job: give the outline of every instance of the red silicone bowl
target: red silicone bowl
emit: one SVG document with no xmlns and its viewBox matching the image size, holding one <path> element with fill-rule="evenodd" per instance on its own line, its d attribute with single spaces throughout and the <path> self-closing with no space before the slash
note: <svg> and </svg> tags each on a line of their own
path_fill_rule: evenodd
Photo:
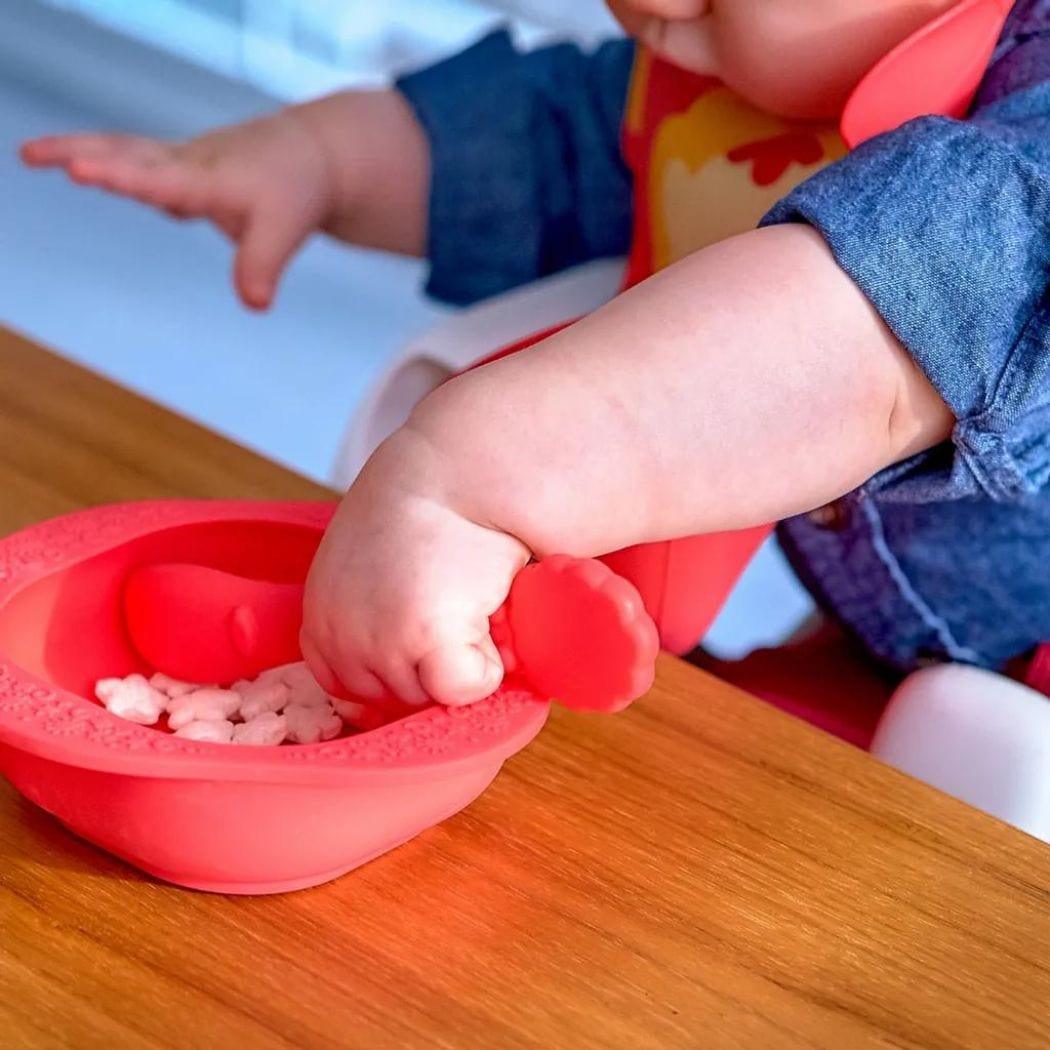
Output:
<svg viewBox="0 0 1050 1050">
<path fill-rule="evenodd" d="M 159 878 L 189 887 L 227 893 L 262 894 L 313 886 L 335 877 L 406 841 L 468 805 L 491 782 L 503 763 L 539 733 L 550 706 L 525 688 L 503 687 L 487 700 L 461 709 L 430 707 L 368 733 L 314 745 L 261 749 L 195 742 L 120 720 L 92 699 L 93 682 L 101 677 L 151 671 L 130 646 L 122 620 L 122 586 L 132 569 L 159 561 L 185 561 L 279 582 L 302 581 L 332 510 L 331 504 L 173 501 L 106 506 L 55 519 L 0 541 L 0 770 L 20 792 L 79 835 Z"/>
</svg>

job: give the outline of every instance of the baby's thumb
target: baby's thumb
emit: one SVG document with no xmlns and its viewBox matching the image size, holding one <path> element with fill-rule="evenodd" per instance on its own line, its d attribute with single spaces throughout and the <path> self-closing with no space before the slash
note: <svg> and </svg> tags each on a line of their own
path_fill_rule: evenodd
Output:
<svg viewBox="0 0 1050 1050">
<path fill-rule="evenodd" d="M 417 670 L 421 684 L 428 695 L 438 702 L 450 706 L 460 706 L 472 703 L 491 695 L 498 687 L 503 677 L 503 666 L 495 646 L 486 636 L 481 642 L 447 644 L 431 651 L 420 660 Z"/>
<path fill-rule="evenodd" d="M 256 212 L 251 216 L 238 248 L 234 265 L 234 281 L 239 295 L 246 305 L 256 309 L 264 309 L 272 303 L 280 277 L 291 258 L 312 230 L 312 225 L 300 215 L 274 208 Z"/>
</svg>

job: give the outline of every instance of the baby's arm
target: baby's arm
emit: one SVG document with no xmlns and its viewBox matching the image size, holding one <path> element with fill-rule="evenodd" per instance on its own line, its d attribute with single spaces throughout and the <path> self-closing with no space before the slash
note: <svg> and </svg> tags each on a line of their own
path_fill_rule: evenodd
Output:
<svg viewBox="0 0 1050 1050">
<path fill-rule="evenodd" d="M 880 469 L 949 436 L 952 416 L 867 300 L 836 262 L 823 239 L 809 227 L 791 225 L 750 232 L 695 254 L 625 294 L 539 347 L 462 377 L 423 403 L 410 424 L 451 460 L 472 466 L 459 498 L 462 509 L 522 538 L 533 552 L 591 554 L 664 537 L 734 529 L 778 519 L 823 504 L 854 488 Z"/>
<path fill-rule="evenodd" d="M 952 436 L 951 453 L 916 467 L 923 500 L 977 497 L 1014 505 L 1044 493 L 1050 473 L 1046 439 L 1050 408 L 1050 299 L 1047 294 L 1050 224 L 1050 47 L 1041 16 L 1030 17 L 993 65 L 970 122 L 925 117 L 880 137 L 803 184 L 774 210 L 771 220 L 796 224 L 753 232 L 689 257 L 543 345 L 455 380 L 433 394 L 369 462 L 342 504 L 309 576 L 303 648 L 318 676 L 369 693 L 385 687 L 410 698 L 465 702 L 487 694 L 502 675 L 485 620 L 505 598 L 513 574 L 531 553 L 595 554 L 630 543 L 769 520 L 828 501 L 894 461 Z"/>
<path fill-rule="evenodd" d="M 619 151 L 619 123 L 633 51 L 629 41 L 610 41 L 589 55 L 566 43 L 519 54 L 505 33 L 494 33 L 458 55 L 399 80 L 397 90 L 341 93 L 175 145 L 137 136 L 88 134 L 55 136 L 26 143 L 21 154 L 31 166 L 64 168 L 75 181 L 131 197 L 180 217 L 207 217 L 236 242 L 235 284 L 247 305 L 269 306 L 282 270 L 301 243 L 317 228 L 348 242 L 431 258 L 429 292 L 454 303 L 476 300 L 584 260 L 625 252 L 630 225 L 630 180 Z"/>
<path fill-rule="evenodd" d="M 850 490 L 882 467 L 944 439 L 952 427 L 951 414 L 817 234 L 806 226 L 781 226 L 749 233 L 690 256 L 538 347 L 464 375 L 430 396 L 372 459 L 346 497 L 311 573 L 303 648 L 321 680 L 368 695 L 386 687 L 406 698 L 461 702 L 485 696 L 498 682 L 502 670 L 488 637 L 487 618 L 505 598 L 512 576 L 531 554 L 593 555 L 640 542 L 758 524 L 817 506 Z"/>
<path fill-rule="evenodd" d="M 271 303 L 281 273 L 302 242 L 316 229 L 324 229 L 347 241 L 418 255 L 424 247 L 429 154 L 427 143 L 410 107 L 396 91 L 344 92 L 181 143 L 166 143 L 144 137 L 87 133 L 47 137 L 25 143 L 22 158 L 33 167 L 61 167 L 78 183 L 99 187 L 164 210 L 175 218 L 208 218 L 237 244 L 234 278 L 244 303 L 262 309 Z"/>
</svg>

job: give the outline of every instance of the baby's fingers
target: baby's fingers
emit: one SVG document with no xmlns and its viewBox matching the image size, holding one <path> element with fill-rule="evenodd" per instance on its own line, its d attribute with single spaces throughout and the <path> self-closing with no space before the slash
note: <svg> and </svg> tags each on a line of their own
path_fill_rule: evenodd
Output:
<svg viewBox="0 0 1050 1050">
<path fill-rule="evenodd" d="M 79 184 L 93 186 L 161 208 L 177 210 L 188 216 L 203 214 L 205 205 L 203 189 L 204 178 L 174 161 L 157 165 L 145 165 L 133 159 L 117 158 L 76 158 L 68 166 L 69 176 Z"/>
<path fill-rule="evenodd" d="M 331 696 L 378 701 L 386 695 L 386 688 L 376 675 L 362 668 L 352 672 L 344 667 L 338 675 L 323 652 L 320 646 L 315 643 L 309 632 L 304 629 L 300 636 L 300 647 L 304 660 L 314 677 L 325 691 Z"/>
<path fill-rule="evenodd" d="M 156 141 L 139 137 L 111 135 L 75 135 L 40 139 L 26 144 L 21 151 L 28 164 L 39 167 L 56 166 L 63 167 L 71 179 L 79 184 L 97 187 L 186 217 L 205 214 L 208 201 L 208 180 L 206 174 L 181 161 L 173 149 Z"/>
<path fill-rule="evenodd" d="M 47 136 L 28 141 L 21 146 L 20 155 L 25 164 L 36 167 L 68 166 L 73 160 L 112 158 L 134 159 L 143 164 L 160 162 L 170 155 L 171 147 L 146 137 L 111 134 L 82 133 L 69 135 Z"/>
<path fill-rule="evenodd" d="M 433 699 L 448 706 L 466 705 L 485 698 L 497 689 L 503 677 L 503 666 L 495 646 L 488 636 L 477 643 L 446 644 L 430 652 L 420 661 L 417 669 L 422 686 Z"/>
</svg>

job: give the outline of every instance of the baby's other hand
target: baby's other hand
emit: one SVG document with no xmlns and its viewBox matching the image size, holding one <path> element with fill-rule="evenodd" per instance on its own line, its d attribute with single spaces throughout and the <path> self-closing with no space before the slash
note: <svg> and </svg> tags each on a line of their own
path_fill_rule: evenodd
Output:
<svg viewBox="0 0 1050 1050">
<path fill-rule="evenodd" d="M 517 571 L 529 560 L 529 550 L 515 538 L 476 522 L 455 510 L 453 494 L 441 480 L 441 463 L 425 439 L 406 428 L 393 436 L 374 455 L 346 495 L 326 533 L 307 582 L 302 639 L 303 654 L 319 682 L 331 692 L 346 692 L 366 700 L 393 696 L 412 705 L 434 700 L 451 705 L 470 703 L 491 694 L 502 680 L 503 666 L 489 633 L 489 617 L 503 604 Z"/>
<path fill-rule="evenodd" d="M 44 137 L 24 143 L 20 155 L 28 166 L 63 168 L 71 179 L 149 204 L 177 218 L 207 218 L 237 244 L 234 277 L 239 296 L 251 307 L 264 308 L 271 304 L 280 275 L 293 254 L 311 232 L 320 226 L 331 207 L 332 192 L 324 152 L 307 126 L 289 110 L 208 134 L 185 143 L 173 144 L 139 136 L 86 133 Z"/>
</svg>

